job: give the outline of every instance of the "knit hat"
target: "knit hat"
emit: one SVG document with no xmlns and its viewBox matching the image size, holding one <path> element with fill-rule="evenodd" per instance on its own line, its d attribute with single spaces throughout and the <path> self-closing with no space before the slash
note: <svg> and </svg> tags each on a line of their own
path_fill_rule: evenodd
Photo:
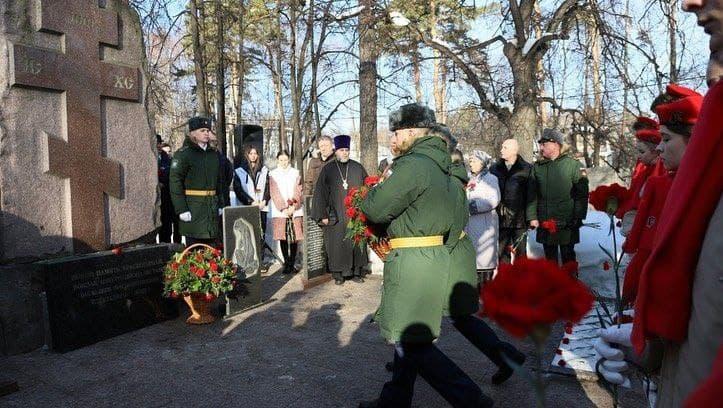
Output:
<svg viewBox="0 0 723 408">
<path fill-rule="evenodd" d="M 390 131 L 413 128 L 430 128 L 436 124 L 436 118 L 434 112 L 427 106 L 417 103 L 410 104 L 404 105 L 397 110 L 391 113 L 389 117 L 389 127 Z"/>
<path fill-rule="evenodd" d="M 211 130 L 212 128 L 212 119 L 205 117 L 193 117 L 188 121 L 189 131 L 193 131 L 204 128 Z"/>
<path fill-rule="evenodd" d="M 539 138 L 538 143 L 543 143 L 549 141 L 557 143 L 562 146 L 564 142 L 563 135 L 558 130 L 549 128 L 545 128 L 540 139 Z"/>
<path fill-rule="evenodd" d="M 347 135 L 339 135 L 334 138 L 334 146 L 336 150 L 341 149 L 350 149 L 351 139 L 351 137 Z"/>
</svg>

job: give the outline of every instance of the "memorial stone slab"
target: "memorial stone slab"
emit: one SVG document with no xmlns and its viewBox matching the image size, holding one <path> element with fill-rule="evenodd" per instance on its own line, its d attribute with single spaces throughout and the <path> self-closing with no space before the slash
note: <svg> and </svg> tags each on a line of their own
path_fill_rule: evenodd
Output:
<svg viewBox="0 0 723 408">
<path fill-rule="evenodd" d="M 2 104 L 0 148 L 6 158 L 0 164 L 0 185 L 3 233 L 0 237 L 0 258 L 9 259 L 25 256 L 39 257 L 60 252 L 87 252 L 109 248 L 111 244 L 131 241 L 152 232 L 156 225 L 156 164 L 153 138 L 143 100 L 143 49 L 138 17 L 123 0 L 99 1 L 95 0 L 40 0 L 38 8 L 7 5 L 0 34 L 0 67 L 7 67 L 0 76 L 0 93 Z"/>
<path fill-rule="evenodd" d="M 303 262 L 304 278 L 307 282 L 324 277 L 327 273 L 326 253 L 324 247 L 323 231 L 311 217 L 305 215 L 304 222 L 305 239 L 303 245 Z M 305 197 L 304 209 L 306 214 L 311 211 L 312 197 Z"/>
<path fill-rule="evenodd" d="M 156 323 L 177 317 L 178 313 L 176 302 L 162 297 L 164 266 L 174 251 L 174 245 L 163 244 L 126 250 L 118 256 L 109 251 L 40 262 L 45 272 L 47 304 L 52 350 L 65 352 Z"/>
<path fill-rule="evenodd" d="M 238 266 L 238 272 L 239 284 L 234 291 L 226 296 L 226 315 L 232 315 L 262 303 L 262 288 L 261 269 L 263 250 L 263 241 L 260 212 L 258 206 L 238 206 L 223 208 L 223 229 L 224 257 L 231 260 Z"/>
</svg>

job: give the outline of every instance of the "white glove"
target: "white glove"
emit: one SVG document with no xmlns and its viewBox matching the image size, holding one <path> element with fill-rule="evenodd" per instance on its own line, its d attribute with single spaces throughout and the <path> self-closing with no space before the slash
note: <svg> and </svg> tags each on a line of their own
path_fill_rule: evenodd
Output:
<svg viewBox="0 0 723 408">
<path fill-rule="evenodd" d="M 631 347 L 631 341 L 632 323 L 627 323 L 620 326 L 621 327 L 613 326 L 600 330 L 600 336 L 594 345 L 595 350 L 605 359 L 600 368 L 600 372 L 607 381 L 614 384 L 621 385 L 625 383 L 627 379 L 625 373 L 629 368 L 628 364 L 624 361 L 625 355 L 624 350 L 618 348 L 614 348 L 613 344 L 620 346 Z"/>
<path fill-rule="evenodd" d="M 192 218 L 191 212 L 190 211 L 186 211 L 186 212 L 179 214 L 179 219 L 184 222 L 190 222 Z"/>
<path fill-rule="evenodd" d="M 218 215 L 221 216 L 223 215 L 223 209 L 221 208 L 219 209 L 218 210 Z"/>
</svg>

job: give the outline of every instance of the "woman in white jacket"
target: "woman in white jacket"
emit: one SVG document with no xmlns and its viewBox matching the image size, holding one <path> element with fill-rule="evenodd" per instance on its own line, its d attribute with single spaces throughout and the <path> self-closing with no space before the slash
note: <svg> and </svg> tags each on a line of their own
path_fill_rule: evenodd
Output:
<svg viewBox="0 0 723 408">
<path fill-rule="evenodd" d="M 467 185 L 466 192 L 469 206 L 470 216 L 468 224 L 465 230 L 475 246 L 476 252 L 476 265 L 481 283 L 491 279 L 498 262 L 498 216 L 495 210 L 500 201 L 500 193 L 497 177 L 489 172 L 492 157 L 484 151 L 474 150 L 469 158 L 470 180 Z"/>
<path fill-rule="evenodd" d="M 299 171 L 290 166 L 290 157 L 288 152 L 283 150 L 277 154 L 277 167 L 269 173 L 273 234 L 274 240 L 279 240 L 284 258 L 284 268 L 281 272 L 285 274 L 298 272 L 294 267 L 299 241 L 303 240 L 302 219 L 303 215 L 302 198 L 302 185 Z"/>
</svg>

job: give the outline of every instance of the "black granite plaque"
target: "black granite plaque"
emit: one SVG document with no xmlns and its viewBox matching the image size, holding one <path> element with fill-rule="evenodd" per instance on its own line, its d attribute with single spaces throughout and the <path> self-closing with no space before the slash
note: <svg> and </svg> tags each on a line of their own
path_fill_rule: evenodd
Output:
<svg viewBox="0 0 723 408">
<path fill-rule="evenodd" d="M 120 255 L 108 251 L 41 262 L 45 275 L 49 320 L 53 351 L 64 352 L 72 350 L 162 321 L 177 317 L 178 313 L 176 303 L 162 297 L 163 268 L 173 252 L 174 246 L 163 244 L 124 250 Z"/>
<path fill-rule="evenodd" d="M 307 215 L 311 212 L 312 197 L 305 197 L 305 210 L 306 214 L 304 218 L 304 226 L 305 238 L 303 246 L 303 263 L 305 276 L 307 281 L 321 276 L 327 273 L 326 253 L 324 248 L 323 231 L 312 218 Z"/>
<path fill-rule="evenodd" d="M 261 263 L 263 251 L 263 241 L 260 212 L 257 206 L 224 207 L 223 214 L 223 227 L 224 257 L 238 265 L 238 276 L 239 282 L 234 291 L 226 295 L 226 314 L 231 315 L 241 312 L 262 302 L 262 296 Z"/>
</svg>

